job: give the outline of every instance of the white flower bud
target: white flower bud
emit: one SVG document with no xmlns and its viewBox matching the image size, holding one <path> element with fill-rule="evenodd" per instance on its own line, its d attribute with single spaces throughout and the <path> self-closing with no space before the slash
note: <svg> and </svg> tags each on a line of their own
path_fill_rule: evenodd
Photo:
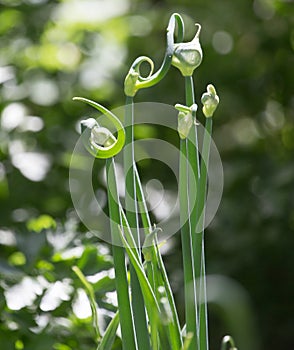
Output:
<svg viewBox="0 0 294 350">
<path fill-rule="evenodd" d="M 198 29 L 195 36 L 193 40 L 187 43 L 178 43 L 174 45 L 174 50 L 172 60 L 172 65 L 178 68 L 181 72 L 183 76 L 191 76 L 196 68 L 200 65 L 203 57 L 202 49 L 200 44 L 199 37 L 201 26 L 197 23 Z"/>
</svg>

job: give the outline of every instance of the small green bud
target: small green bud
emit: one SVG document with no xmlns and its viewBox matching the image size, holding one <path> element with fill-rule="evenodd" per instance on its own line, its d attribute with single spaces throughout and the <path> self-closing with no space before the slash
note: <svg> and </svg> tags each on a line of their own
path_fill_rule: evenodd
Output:
<svg viewBox="0 0 294 350">
<path fill-rule="evenodd" d="M 207 87 L 207 92 L 202 95 L 201 101 L 203 105 L 203 106 L 202 110 L 206 118 L 212 117 L 219 103 L 219 96 L 218 96 L 214 87 L 211 83 Z"/>
<path fill-rule="evenodd" d="M 178 117 L 178 132 L 181 139 L 184 139 L 188 137 L 190 130 L 193 124 L 192 114 L 189 112 L 187 113 L 183 112 L 179 112 Z"/>
<path fill-rule="evenodd" d="M 203 57 L 202 49 L 200 44 L 199 37 L 201 27 L 199 24 L 195 24 L 199 27 L 193 40 L 187 43 L 178 43 L 174 45 L 174 50 L 172 58 L 172 65 L 178 68 L 181 72 L 183 76 L 191 76 L 196 68 L 200 65 Z"/>
<path fill-rule="evenodd" d="M 175 107 L 179 112 L 178 115 L 178 132 L 181 139 L 184 139 L 188 137 L 191 128 L 193 124 L 193 119 L 194 119 L 193 115 L 195 115 L 198 107 L 197 104 L 194 104 L 190 107 L 185 106 L 180 104 L 176 104 Z M 196 120 L 195 118 L 194 122 L 197 126 Z"/>
<path fill-rule="evenodd" d="M 124 91 L 126 96 L 130 96 L 131 97 L 135 96 L 135 95 L 137 91 L 137 83 L 139 76 L 139 72 L 138 72 L 131 68 L 127 75 L 125 79 L 124 86 Z"/>
</svg>

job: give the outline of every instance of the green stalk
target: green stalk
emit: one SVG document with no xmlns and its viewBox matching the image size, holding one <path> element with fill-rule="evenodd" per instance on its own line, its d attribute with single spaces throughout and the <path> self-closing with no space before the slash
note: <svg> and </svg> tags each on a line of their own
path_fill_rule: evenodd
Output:
<svg viewBox="0 0 294 350">
<path fill-rule="evenodd" d="M 141 264 L 143 269 L 143 265 L 139 255 L 139 253 L 137 249 L 131 249 L 131 247 L 137 246 L 136 245 L 136 244 L 133 237 L 131 229 L 129 225 L 125 214 L 122 208 L 121 209 L 121 217 L 122 221 L 123 231 L 122 233 L 124 233 L 126 238 L 125 238 L 130 248 L 137 261 Z M 158 338 L 158 327 L 157 322 L 152 320 L 153 314 L 152 312 L 150 316 L 150 308 L 149 311 L 149 320 L 151 337 L 151 341 L 152 349 L 156 350 L 159 349 Z M 153 278 L 153 273 L 152 264 L 149 262 L 147 262 L 147 270 L 148 270 L 148 265 L 151 270 L 152 276 L 151 280 L 148 276 L 148 281 L 152 287 L 155 282 Z M 156 293 L 157 289 L 153 287 L 152 291 L 154 294 L 157 301 L 158 299 Z M 139 284 L 140 282 L 138 274 L 138 273 L 134 265 L 133 263 L 133 265 L 132 265 L 136 271 L 136 274 L 138 278 Z M 142 291 L 143 298 L 147 296 L 144 295 L 144 290 Z M 146 308 L 148 312 L 148 305 L 146 305 Z M 142 285 L 140 284 L 140 285 L 142 289 Z M 147 275 L 148 275 L 148 271 L 147 271 Z M 148 234 L 148 232 L 145 233 Z"/>
<path fill-rule="evenodd" d="M 136 193 L 139 206 L 140 210 L 140 214 L 145 232 L 147 234 L 151 232 L 152 228 L 150 217 L 148 211 L 145 197 L 138 172 L 136 165 L 135 164 L 134 168 L 136 180 Z"/>
<path fill-rule="evenodd" d="M 130 230 L 128 229 L 124 231 L 120 230 L 120 236 L 123 244 L 127 252 L 129 258 L 135 270 L 138 277 L 143 294 L 147 311 L 149 316 L 150 324 L 154 326 L 157 331 L 155 340 L 157 345 L 157 332 L 162 346 L 158 349 L 163 349 L 178 350 L 170 347 L 166 330 L 166 326 L 160 309 L 158 302 L 150 284 L 145 274 L 142 262 L 136 254 L 136 250 L 131 248 L 135 243 Z M 152 349 L 156 349 L 154 346 Z"/>
<path fill-rule="evenodd" d="M 205 130 L 203 138 L 201 168 L 198 188 L 197 213 L 197 221 L 195 245 L 195 278 L 201 283 L 198 283 L 200 291 L 199 320 L 199 328 L 200 350 L 208 350 L 208 336 L 207 313 L 206 288 L 205 263 L 204 244 L 204 233 L 205 211 L 205 207 L 207 184 L 208 166 L 210 149 L 212 126 L 212 118 L 206 118 Z"/>
<path fill-rule="evenodd" d="M 204 238 L 202 240 L 201 269 L 200 276 L 200 288 L 199 297 L 200 301 L 199 312 L 199 336 L 200 350 L 208 350 L 209 348 L 208 335 L 208 319 L 207 302 L 206 279 L 205 259 Z"/>
<path fill-rule="evenodd" d="M 137 169 L 136 165 L 134 163 L 134 168 L 136 180 L 136 194 L 138 202 L 138 206 L 140 211 L 140 215 L 146 237 L 152 233 L 152 227 L 149 215 L 145 198 L 142 187 L 140 178 Z M 149 281 L 154 293 L 157 300 L 159 300 L 158 286 L 159 288 L 158 276 L 154 268 L 154 260 L 156 260 L 155 252 L 154 251 L 153 246 L 147 248 L 148 254 L 144 255 L 146 267 L 148 281 Z M 156 350 L 160 348 L 157 325 L 151 322 L 150 325 L 151 341 L 152 349 Z M 143 245 L 142 253 L 144 254 L 145 249 Z"/>
<path fill-rule="evenodd" d="M 185 88 L 186 104 L 189 108 L 195 101 L 194 90 L 193 80 L 193 77 L 191 76 L 186 76 L 185 79 Z"/>
<path fill-rule="evenodd" d="M 188 349 L 194 350 L 197 349 L 196 319 L 195 281 L 193 269 L 192 242 L 189 210 L 188 177 L 187 143 L 187 139 L 180 139 L 180 146 L 179 181 L 180 218 L 181 232 L 182 250 L 183 260 L 184 276 L 185 298 L 186 331 L 188 333 L 192 333 L 193 335 Z"/>
<path fill-rule="evenodd" d="M 182 347 L 182 341 L 180 325 L 176 308 L 175 302 L 173 296 L 171 287 L 168 278 L 162 258 L 159 250 L 157 242 L 156 243 L 155 248 L 157 255 L 159 271 L 161 272 L 162 280 L 171 311 L 173 321 L 170 330 L 172 341 L 175 347 L 175 349 L 178 349 Z"/>
<path fill-rule="evenodd" d="M 139 249 L 140 241 L 137 220 L 137 214 L 136 191 L 134 165 L 135 163 L 134 157 L 133 134 L 134 115 L 133 106 L 133 98 L 128 96 L 126 98 L 125 121 L 126 143 L 124 145 L 131 149 L 124 149 L 124 172 L 126 184 L 125 202 L 126 216 L 132 231 L 133 237 L 137 247 L 133 249 Z M 131 263 L 130 268 L 131 286 L 132 300 L 132 304 L 135 328 L 139 349 L 145 350 L 149 350 L 150 346 L 147 322 L 145 306 L 140 285 L 134 268 Z"/>
<path fill-rule="evenodd" d="M 123 247 L 117 245 L 120 241 L 120 237 L 118 227 L 120 223 L 119 200 L 118 194 L 117 192 L 116 177 L 113 158 L 108 158 L 106 162 L 108 196 L 110 223 L 111 227 L 112 241 L 113 243 L 112 248 L 115 272 L 115 277 L 118 302 L 119 315 L 121 328 L 123 349 L 126 350 L 137 350 L 131 306 L 129 295 L 129 289 L 127 277 L 127 273 L 125 255 Z"/>
<path fill-rule="evenodd" d="M 188 160 L 193 172 L 192 176 L 189 176 L 189 188 L 190 192 L 195 194 L 194 198 L 195 202 L 190 204 L 193 205 L 191 209 L 191 232 L 194 233 L 196 228 L 196 205 L 197 199 L 196 201 L 197 191 L 197 184 L 200 174 L 200 168 L 198 152 L 199 147 L 198 142 L 197 126 L 193 125 L 190 131 L 188 145 Z M 187 76 L 189 77 L 185 77 L 185 85 L 186 105 L 189 107 L 195 103 L 194 88 L 193 80 L 192 76 Z"/>
<path fill-rule="evenodd" d="M 134 165 L 134 168 L 136 180 L 136 192 L 139 210 L 140 210 L 140 215 L 142 222 L 144 230 L 144 232 L 146 236 L 152 232 L 152 227 L 149 215 L 145 198 L 142 187 L 141 182 L 136 165 Z M 157 281 L 157 277 L 153 267 L 152 261 L 154 261 L 154 252 L 150 251 L 152 252 L 149 254 L 153 254 L 152 258 L 150 259 L 145 259 L 147 268 L 147 276 L 150 283 L 154 291 L 156 296 L 157 292 L 158 285 Z"/>
<path fill-rule="evenodd" d="M 188 349 L 197 349 L 198 345 L 198 331 L 197 292 L 195 283 L 194 264 L 194 258 L 193 241 L 196 224 L 196 203 L 197 185 L 199 173 L 198 143 L 196 125 L 193 125 L 189 133 L 189 137 L 181 141 L 180 148 L 181 148 L 180 159 L 180 216 L 185 216 L 181 219 L 182 235 L 183 258 L 184 266 L 185 294 L 186 326 L 187 332 L 191 332 L 194 335 L 189 344 Z M 194 95 L 193 80 L 191 76 L 185 77 L 185 84 L 186 104 L 189 108 L 195 101 Z M 186 213 L 189 213 L 188 221 L 184 222 Z M 188 170 L 192 168 L 192 173 Z M 194 194 L 190 197 L 189 193 Z M 194 201 L 191 202 L 191 197 Z"/>
<path fill-rule="evenodd" d="M 172 325 L 170 329 L 171 335 L 171 340 L 174 344 L 174 348 L 179 350 L 182 345 L 182 342 L 180 325 L 171 287 L 168 278 L 162 258 L 158 247 L 158 243 L 155 236 L 153 243 L 148 249 L 150 251 L 151 261 L 147 261 L 147 273 L 152 273 L 151 281 L 154 283 L 154 287 L 155 295 L 158 296 L 158 287 L 163 284 L 171 311 L 173 320 Z M 152 227 L 147 207 L 144 193 L 142 188 L 140 178 L 135 166 L 136 183 L 137 187 L 137 195 L 140 211 L 142 221 L 145 231 L 151 234 L 152 230 Z M 162 283 L 159 283 L 159 279 L 160 275 Z M 148 266 L 151 269 L 148 272 Z"/>
</svg>

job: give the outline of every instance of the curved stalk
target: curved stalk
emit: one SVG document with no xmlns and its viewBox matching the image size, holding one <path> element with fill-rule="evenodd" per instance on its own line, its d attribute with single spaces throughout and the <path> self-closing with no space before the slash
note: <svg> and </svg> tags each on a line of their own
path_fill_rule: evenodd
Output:
<svg viewBox="0 0 294 350">
<path fill-rule="evenodd" d="M 90 118 L 81 122 L 82 139 L 85 147 L 94 157 L 104 159 L 112 157 L 119 153 L 122 149 L 124 145 L 125 141 L 125 132 L 123 126 L 118 118 L 111 112 L 103 106 L 91 100 L 81 97 L 74 97 L 73 100 L 83 102 L 93 107 L 102 113 L 107 116 L 117 129 L 117 138 L 113 137 L 113 135 L 109 133 L 109 138 L 111 141 L 109 145 L 104 145 L 102 146 L 96 143 L 92 136 L 92 132 L 96 127 L 99 132 L 99 126 L 94 118 Z"/>
<path fill-rule="evenodd" d="M 175 13 L 170 17 L 169 23 L 167 29 L 167 45 L 164 58 L 161 66 L 157 72 L 153 73 L 153 69 L 154 65 L 152 60 L 145 56 L 138 57 L 132 64 L 128 74 L 125 81 L 125 92 L 126 96 L 134 96 L 139 89 L 146 88 L 156 85 L 166 74 L 171 66 L 174 49 L 175 40 L 174 39 L 175 27 L 177 23 L 177 39 L 180 43 L 183 39 L 184 35 L 184 24 L 182 18 L 179 14 Z M 150 65 L 150 74 L 146 77 L 141 76 L 140 71 L 140 65 L 144 62 L 148 62 Z"/>
</svg>

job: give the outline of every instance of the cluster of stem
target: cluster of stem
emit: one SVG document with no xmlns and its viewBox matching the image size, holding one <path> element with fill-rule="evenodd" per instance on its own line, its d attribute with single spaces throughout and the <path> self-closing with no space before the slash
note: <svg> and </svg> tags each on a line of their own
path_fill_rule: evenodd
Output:
<svg viewBox="0 0 294 350">
<path fill-rule="evenodd" d="M 153 61 L 145 56 L 137 58 L 132 65 L 126 77 L 124 87 L 126 98 L 124 128 L 117 117 L 97 103 L 83 98 L 74 98 L 89 104 L 110 118 L 117 130 L 116 137 L 97 124 L 95 120 L 89 119 L 82 122 L 82 133 L 85 146 L 94 157 L 106 159 L 109 211 L 113 248 L 113 256 L 116 278 L 116 286 L 118 298 L 118 316 L 121 329 L 123 349 L 128 350 L 170 349 L 175 350 L 208 350 L 208 334 L 204 244 L 204 223 L 208 168 L 212 126 L 212 116 L 219 102 L 215 88 L 210 84 L 201 99 L 203 106 L 202 110 L 205 117 L 205 132 L 201 149 L 198 144 L 196 113 L 198 109 L 195 99 L 193 72 L 200 64 L 203 56 L 199 38 L 201 26 L 197 23 L 197 31 L 193 41 L 184 43 L 184 24 L 180 14 L 172 14 L 167 29 L 167 44 L 164 58 L 161 66 L 157 72 L 153 72 L 154 66 Z M 185 306 L 186 324 L 181 330 L 172 292 L 158 247 L 157 236 L 159 229 L 152 226 L 135 160 L 134 147 L 134 96 L 141 89 L 150 87 L 160 82 L 172 65 L 179 69 L 184 78 L 185 86 L 185 104 L 175 104 L 178 111 L 178 131 L 180 138 L 179 183 L 181 237 L 182 245 L 185 293 Z M 125 184 L 125 210 L 123 210 L 118 195 L 114 156 L 123 149 Z M 140 67 L 143 62 L 150 64 L 150 74 L 146 77 L 141 76 Z M 145 243 L 141 249 L 138 222 L 142 222 L 145 234 Z M 127 275 L 128 267 L 126 261 L 126 254 L 129 258 L 130 283 Z M 117 319 L 108 327 L 118 327 Z M 114 334 L 108 329 L 104 335 Z M 194 202 L 190 198 L 197 198 Z"/>
</svg>

